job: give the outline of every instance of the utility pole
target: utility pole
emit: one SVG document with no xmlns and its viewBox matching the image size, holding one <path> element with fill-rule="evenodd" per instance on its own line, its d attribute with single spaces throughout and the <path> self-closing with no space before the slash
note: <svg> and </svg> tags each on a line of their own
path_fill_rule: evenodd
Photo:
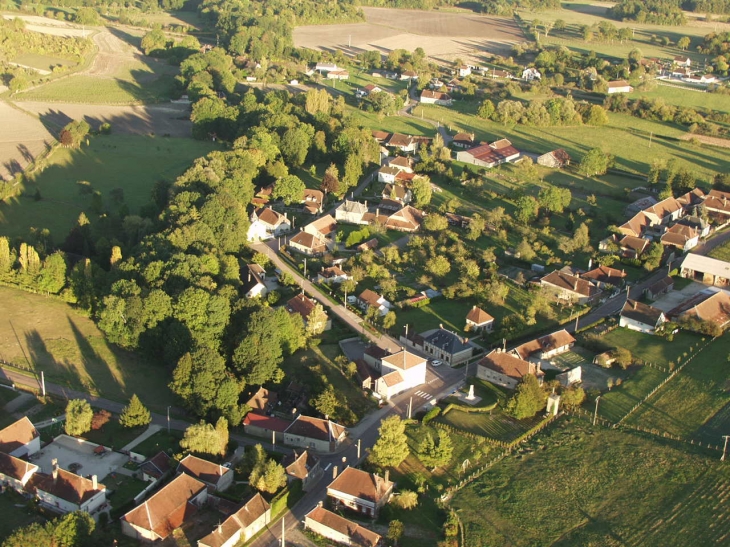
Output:
<svg viewBox="0 0 730 547">
<path fill-rule="evenodd" d="M 649 147 L 651 147 L 652 143 L 653 132 L 650 132 L 650 136 Z"/>
<path fill-rule="evenodd" d="M 272 430 L 272 446 L 275 446 L 275 431 Z"/>
<path fill-rule="evenodd" d="M 409 421 L 411 419 L 412 409 L 412 397 L 410 397 L 408 408 L 408 417 Z"/>
<path fill-rule="evenodd" d="M 724 444 L 723 453 L 721 459 L 721 461 L 725 461 L 726 454 L 728 442 L 728 439 L 730 439 L 730 435 L 725 435 L 723 436 L 724 440 Z"/>
<path fill-rule="evenodd" d="M 281 547 L 286 547 L 285 532 L 285 518 L 282 518 L 282 530 Z"/>
<path fill-rule="evenodd" d="M 170 433 L 170 413 L 169 415 L 170 406 L 167 406 L 167 424 L 168 436 Z"/>
<path fill-rule="evenodd" d="M 359 460 L 361 456 L 361 439 L 358 438 L 357 443 L 357 459 Z M 726 438 L 726 442 L 727 444 L 727 440 Z"/>
<path fill-rule="evenodd" d="M 45 382 L 44 377 L 44 373 L 45 372 L 41 371 L 41 381 L 42 395 L 45 399 L 46 393 Z"/>
<path fill-rule="evenodd" d="M 305 256 L 304 263 L 304 276 L 306 280 L 307 274 L 307 259 Z"/>
<path fill-rule="evenodd" d="M 596 399 L 595 411 L 594 413 L 593 426 L 597 425 L 596 424 L 598 407 L 601 396 L 599 395 Z"/>
</svg>

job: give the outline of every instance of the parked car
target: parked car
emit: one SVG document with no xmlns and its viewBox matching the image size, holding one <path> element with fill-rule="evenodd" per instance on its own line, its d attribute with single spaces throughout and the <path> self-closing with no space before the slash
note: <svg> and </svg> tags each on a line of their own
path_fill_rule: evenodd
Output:
<svg viewBox="0 0 730 547">
<path fill-rule="evenodd" d="M 444 363 L 440 360 L 436 359 L 431 362 L 431 363 L 433 367 L 437 367 L 443 364 Z"/>
</svg>

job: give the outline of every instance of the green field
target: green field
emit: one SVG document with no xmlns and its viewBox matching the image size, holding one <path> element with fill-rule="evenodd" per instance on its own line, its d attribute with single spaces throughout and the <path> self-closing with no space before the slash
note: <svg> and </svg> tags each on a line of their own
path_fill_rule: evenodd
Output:
<svg viewBox="0 0 730 547">
<path fill-rule="evenodd" d="M 52 56 L 33 53 L 25 53 L 16 56 L 12 62 L 42 70 L 51 71 L 56 65 L 69 66 L 75 64 L 67 60 Z"/>
<path fill-rule="evenodd" d="M 653 429 L 686 438 L 690 438 L 717 443 L 721 438 L 719 434 L 713 438 L 712 431 L 703 432 L 703 425 L 712 419 L 730 402 L 730 364 L 726 359 L 730 352 L 730 335 L 726 335 L 713 342 L 699 353 L 679 374 L 633 414 L 627 423 Z M 730 426 L 730 420 L 725 423 Z"/>
<path fill-rule="evenodd" d="M 46 522 L 27 502 L 27 501 L 13 490 L 9 487 L 8 491 L 0 495 L 0 538 L 6 538 L 17 528 L 25 526 L 33 522 Z"/>
<path fill-rule="evenodd" d="M 160 179 L 173 180 L 187 169 L 195 159 L 217 148 L 214 143 L 186 139 L 117 135 L 109 135 L 91 138 L 90 145 L 77 149 L 57 148 L 51 157 L 45 169 L 32 175 L 25 188 L 24 196 L 13 202 L 0 204 L 0 235 L 14 237 L 27 235 L 31 227 L 50 229 L 55 242 L 60 244 L 77 221 L 79 214 L 84 211 L 93 222 L 94 216 L 90 211 L 91 195 L 80 195 L 78 181 L 89 181 L 94 189 L 101 192 L 105 206 L 110 205 L 110 191 L 116 188 L 123 188 L 125 202 L 133 214 L 139 212 L 140 207 L 150 201 L 152 186 Z M 41 193 L 41 202 L 33 199 L 37 187 Z"/>
<path fill-rule="evenodd" d="M 135 439 L 147 430 L 146 426 L 131 428 L 125 428 L 120 425 L 118 418 L 113 416 L 108 423 L 98 430 L 91 430 L 83 435 L 84 438 L 92 442 L 116 449 L 119 449 Z"/>
<path fill-rule="evenodd" d="M 108 343 L 92 321 L 61 301 L 13 289 L 0 287 L 0 299 L 3 311 L 3 319 L 0 323 L 0 354 L 4 360 L 38 371 L 44 370 L 46 381 L 70 388 L 82 390 L 126 404 L 133 393 L 137 393 L 142 400 L 153 411 L 164 412 L 166 406 L 174 403 L 173 394 L 165 387 L 169 379 L 169 372 L 162 366 L 145 360 L 136 354 L 124 351 Z M 39 414 L 34 419 L 44 419 Z"/>
<path fill-rule="evenodd" d="M 654 368 L 647 366 L 642 366 L 632 370 L 629 376 L 622 380 L 622 384 L 603 394 L 599 402 L 598 415 L 614 423 L 618 422 L 623 417 L 668 375 Z"/>
<path fill-rule="evenodd" d="M 179 443 L 182 437 L 182 432 L 172 431 L 169 435 L 166 430 L 161 430 L 143 441 L 133 448 L 133 452 L 146 456 L 150 458 L 162 451 L 173 455 L 179 453 L 181 450 Z"/>
<path fill-rule="evenodd" d="M 349 106 L 347 110 L 354 122 L 366 128 L 373 130 L 378 130 L 409 135 L 434 137 L 436 130 L 428 121 L 413 117 L 396 115 L 388 116 L 380 116 L 357 109 Z"/>
<path fill-rule="evenodd" d="M 656 89 L 652 91 L 647 91 L 635 92 L 629 95 L 631 98 L 662 99 L 667 103 L 683 107 L 688 107 L 700 110 L 704 109 L 725 112 L 730 112 L 730 100 L 727 95 L 723 95 L 716 93 L 705 93 L 677 88 L 664 85 L 658 85 Z"/>
<path fill-rule="evenodd" d="M 601 340 L 607 344 L 628 349 L 635 358 L 639 358 L 646 362 L 654 363 L 666 368 L 671 363 L 680 364 L 687 356 L 692 354 L 702 343 L 702 337 L 696 334 L 683 331 L 677 334 L 671 342 L 661 337 L 641 333 L 624 328 L 618 328 L 603 336 Z"/>
<path fill-rule="evenodd" d="M 564 419 L 536 437 L 525 448 L 525 453 L 504 459 L 475 481 L 455 495 L 451 505 L 459 514 L 465 528 L 466 547 L 481 547 L 487 545 L 520 546 L 640 546 L 685 547 L 689 545 L 719 545 L 725 543 L 730 533 L 730 522 L 727 518 L 727 505 L 730 500 L 730 467 L 704 454 L 680 451 L 676 447 L 624 432 L 591 428 L 586 421 Z"/>
<path fill-rule="evenodd" d="M 729 241 L 722 244 L 710 251 L 709 256 L 716 259 L 726 261 L 730 261 L 730 241 Z"/>
</svg>

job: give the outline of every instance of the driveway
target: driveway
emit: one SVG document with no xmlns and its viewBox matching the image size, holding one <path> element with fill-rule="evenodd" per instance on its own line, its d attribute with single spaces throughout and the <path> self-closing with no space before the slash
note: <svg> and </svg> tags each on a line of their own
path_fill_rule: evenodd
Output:
<svg viewBox="0 0 730 547">
<path fill-rule="evenodd" d="M 682 289 L 673 291 L 663 296 L 652 304 L 652 306 L 666 312 L 668 312 L 676 307 L 696 294 L 708 288 L 707 286 L 697 282 L 693 282 Z"/>
</svg>

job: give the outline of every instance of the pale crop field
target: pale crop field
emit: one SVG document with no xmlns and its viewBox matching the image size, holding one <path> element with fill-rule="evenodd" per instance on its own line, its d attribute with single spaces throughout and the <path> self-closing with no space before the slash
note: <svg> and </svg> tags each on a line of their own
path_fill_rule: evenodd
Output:
<svg viewBox="0 0 730 547">
<path fill-rule="evenodd" d="M 40 154 L 49 148 L 54 141 L 54 137 L 38 119 L 13 107 L 4 101 L 0 101 L 0 150 L 0 179 L 8 180 L 20 172 Z"/>
</svg>

